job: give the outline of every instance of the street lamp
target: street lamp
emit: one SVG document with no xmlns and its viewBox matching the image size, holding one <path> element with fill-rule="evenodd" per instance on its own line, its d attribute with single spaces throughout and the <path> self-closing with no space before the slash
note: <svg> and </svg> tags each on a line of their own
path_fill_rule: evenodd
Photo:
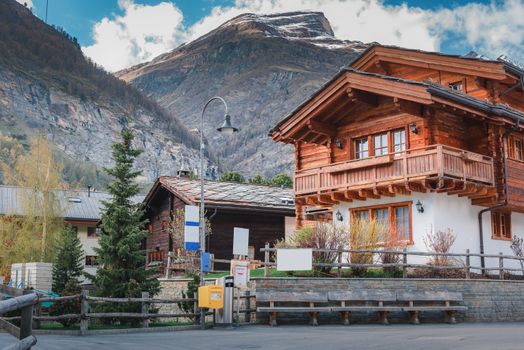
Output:
<svg viewBox="0 0 524 350">
<path fill-rule="evenodd" d="M 204 179 L 204 148 L 205 150 L 204 141 L 204 114 L 209 104 L 216 100 L 220 100 L 223 104 L 225 106 L 224 121 L 221 127 L 217 128 L 218 131 L 226 135 L 231 135 L 239 130 L 231 125 L 231 118 L 228 113 L 228 107 L 226 102 L 222 97 L 216 96 L 207 101 L 203 108 L 201 116 L 200 139 L 200 220 L 199 224 L 200 232 L 200 245 L 201 259 L 205 252 L 206 230 L 205 220 L 204 187 L 205 186 Z M 205 330 L 205 311 L 202 307 L 200 315 L 201 327 Z M 204 286 L 204 272 L 201 260 L 200 269 L 200 286 Z"/>
</svg>

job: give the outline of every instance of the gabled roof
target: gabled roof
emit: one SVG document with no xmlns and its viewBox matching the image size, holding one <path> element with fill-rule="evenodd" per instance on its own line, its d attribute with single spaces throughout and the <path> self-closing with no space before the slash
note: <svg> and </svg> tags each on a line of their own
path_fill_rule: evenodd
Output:
<svg viewBox="0 0 524 350">
<path fill-rule="evenodd" d="M 464 74 L 497 80 L 503 80 L 507 78 L 517 78 L 524 75 L 524 70 L 508 61 L 500 59 L 492 60 L 479 57 L 463 56 L 418 50 L 386 45 L 375 44 L 370 46 L 349 64 L 352 68 L 359 70 L 366 70 L 379 61 L 409 65 Z"/>
<path fill-rule="evenodd" d="M 270 135 L 278 141 L 281 134 L 287 133 L 293 126 L 290 121 L 297 118 L 297 123 L 303 119 L 307 119 L 315 109 L 324 104 L 337 93 L 343 93 L 349 88 L 361 90 L 385 96 L 396 97 L 400 99 L 430 105 L 436 102 L 443 103 L 453 102 L 453 106 L 462 106 L 485 117 L 489 114 L 515 120 L 524 121 L 524 113 L 505 105 L 495 104 L 470 96 L 435 83 L 416 81 L 362 71 L 349 67 L 343 67 L 336 75 L 283 119 L 270 131 Z"/>
<path fill-rule="evenodd" d="M 293 215 L 294 211 L 294 195 L 292 189 L 283 189 L 278 187 L 274 187 L 241 183 L 215 181 L 205 180 L 205 191 L 204 195 L 206 207 L 223 207 L 245 209 L 254 209 L 272 211 L 284 211 Z M 172 177 L 164 176 L 158 178 L 155 184 L 148 194 L 145 199 L 146 205 L 152 200 L 159 188 L 163 188 L 172 193 L 188 205 L 197 205 L 200 201 L 200 180 L 193 180 L 188 178 Z"/>
<path fill-rule="evenodd" d="M 61 213 L 66 220 L 79 221 L 98 221 L 101 219 L 102 201 L 110 200 L 110 194 L 102 192 L 88 191 L 68 190 L 55 190 L 54 192 L 58 201 Z M 23 198 L 28 196 L 32 189 L 30 188 L 14 186 L 0 186 L 0 215 L 24 215 L 24 207 Z M 143 201 L 144 196 L 137 196 L 132 199 L 134 203 L 139 203 Z"/>
</svg>

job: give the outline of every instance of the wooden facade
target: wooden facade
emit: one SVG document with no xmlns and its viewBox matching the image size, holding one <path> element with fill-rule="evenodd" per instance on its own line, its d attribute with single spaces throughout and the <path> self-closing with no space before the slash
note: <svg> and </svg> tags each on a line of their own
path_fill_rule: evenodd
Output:
<svg viewBox="0 0 524 350">
<path fill-rule="evenodd" d="M 304 206 L 330 207 L 337 203 L 417 192 L 440 192 L 470 198 L 472 203 L 488 207 L 504 201 L 504 141 L 512 153 L 507 159 L 508 210 L 524 212 L 524 133 L 520 124 L 524 119 L 524 71 L 505 61 L 490 61 L 376 45 L 367 50 L 348 67 L 343 69 L 320 90 L 276 126 L 271 133 L 273 140 L 295 144 L 295 196 L 298 225 L 304 224 Z"/>
<path fill-rule="evenodd" d="M 245 184 L 223 183 L 228 187 L 222 192 L 223 196 L 219 201 L 214 194 L 206 192 L 210 199 L 206 201 L 206 216 L 210 221 L 212 233 L 207 240 L 207 251 L 213 253 L 217 259 L 232 259 L 233 233 L 234 227 L 249 228 L 249 245 L 254 254 L 255 259 L 263 259 L 263 254 L 259 250 L 268 242 L 274 242 L 285 237 L 286 227 L 285 222 L 287 217 L 294 217 L 295 213 L 294 205 L 285 198 L 292 196 L 292 191 Z M 187 205 L 198 205 L 200 199 L 194 197 L 194 190 L 199 188 L 199 181 L 166 177 L 160 177 L 146 198 L 146 217 L 149 221 L 149 232 L 146 242 L 146 249 L 148 253 L 148 263 L 166 261 L 168 251 L 183 254 L 183 242 L 175 242 L 169 232 L 170 224 L 177 209 L 182 209 Z M 253 202 L 240 201 L 234 194 L 228 195 L 228 193 L 245 190 L 246 187 L 254 193 L 261 193 L 257 190 L 268 190 L 275 194 L 274 200 L 286 199 L 286 203 L 265 203 L 257 202 L 257 197 L 253 198 Z M 219 188 L 221 183 L 208 181 L 205 186 Z M 258 199 L 264 199 L 263 193 Z"/>
</svg>

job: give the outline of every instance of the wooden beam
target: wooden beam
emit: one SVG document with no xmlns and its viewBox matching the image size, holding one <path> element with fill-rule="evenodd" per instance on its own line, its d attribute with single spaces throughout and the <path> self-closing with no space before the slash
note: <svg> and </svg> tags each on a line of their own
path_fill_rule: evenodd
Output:
<svg viewBox="0 0 524 350">
<path fill-rule="evenodd" d="M 351 88 L 348 88 L 346 91 L 349 98 L 352 102 L 357 103 L 363 103 L 370 106 L 375 107 L 379 106 L 379 99 L 377 95 L 362 91 Z"/>
<path fill-rule="evenodd" d="M 307 124 L 308 128 L 313 132 L 318 134 L 327 136 L 331 137 L 335 137 L 337 133 L 337 129 L 332 126 L 328 124 L 319 122 L 314 120 L 309 120 Z"/>
<path fill-rule="evenodd" d="M 421 183 L 417 182 L 410 181 L 405 184 L 405 188 L 410 191 L 415 192 L 426 193 L 427 191 L 427 190 Z"/>
<path fill-rule="evenodd" d="M 392 193 L 404 195 L 409 195 L 412 193 L 404 187 L 399 185 L 393 184 L 392 184 L 387 187 L 389 187 L 389 191 Z"/>
<path fill-rule="evenodd" d="M 374 193 L 373 189 L 361 189 L 357 191 L 360 197 L 368 198 L 379 199 L 380 197 L 380 196 Z"/>
<path fill-rule="evenodd" d="M 359 195 L 358 191 L 347 191 L 344 193 L 345 199 L 349 201 L 354 200 L 366 200 L 366 198 Z"/>
<path fill-rule="evenodd" d="M 338 204 L 338 201 L 334 201 L 332 200 L 330 195 L 328 194 L 321 194 L 317 195 L 318 204 L 323 204 L 327 205 Z"/>
<path fill-rule="evenodd" d="M 343 193 L 337 192 L 331 194 L 331 198 L 333 201 L 340 202 L 348 201 Z M 350 199 L 349 201 L 351 201 Z"/>
<path fill-rule="evenodd" d="M 396 193 L 390 192 L 388 187 L 376 187 L 373 189 L 373 193 L 376 195 L 381 196 L 394 197 Z"/>
</svg>

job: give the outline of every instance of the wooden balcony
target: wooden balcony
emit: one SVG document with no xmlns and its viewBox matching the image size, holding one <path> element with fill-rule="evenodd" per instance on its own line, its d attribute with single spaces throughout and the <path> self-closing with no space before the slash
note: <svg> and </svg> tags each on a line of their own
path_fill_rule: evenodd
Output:
<svg viewBox="0 0 524 350">
<path fill-rule="evenodd" d="M 407 151 L 380 156 L 331 164 L 326 166 L 301 170 L 295 173 L 294 188 L 297 199 L 308 199 L 309 204 L 328 204 L 338 201 L 357 199 L 364 199 L 368 197 L 377 198 L 382 195 L 407 194 L 412 191 L 426 192 L 427 190 L 467 196 L 471 198 L 486 198 L 495 196 L 495 184 L 493 164 L 493 158 L 443 145 L 433 145 L 428 147 L 413 149 Z"/>
</svg>

